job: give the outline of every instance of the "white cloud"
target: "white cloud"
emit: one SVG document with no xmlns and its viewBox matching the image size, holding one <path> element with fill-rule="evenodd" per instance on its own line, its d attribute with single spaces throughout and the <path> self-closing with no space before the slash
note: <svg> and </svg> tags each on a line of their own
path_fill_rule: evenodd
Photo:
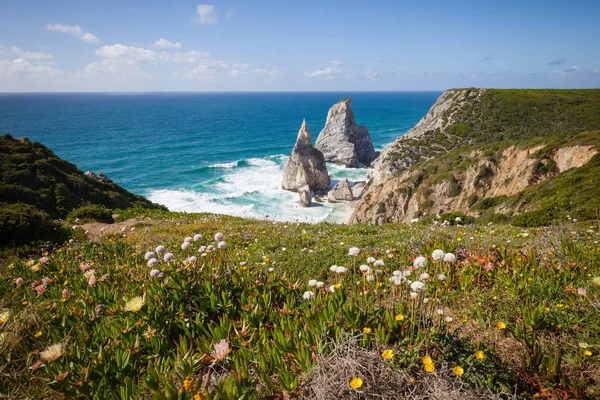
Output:
<svg viewBox="0 0 600 400">
<path fill-rule="evenodd" d="M 232 77 L 236 77 L 243 76 L 247 75 L 249 66 L 247 63 L 236 63 L 238 64 L 234 64 L 232 68 L 228 71 L 228 75 Z"/>
<path fill-rule="evenodd" d="M 132 63 L 156 61 L 164 60 L 168 59 L 168 55 L 163 52 L 158 52 L 138 47 L 129 46 L 118 44 L 113 45 L 105 45 L 96 51 L 96 55 L 100 56 L 107 59 L 112 59 L 127 63 Z"/>
<path fill-rule="evenodd" d="M 50 54 L 42 52 L 34 52 L 21 50 L 19 47 L 13 46 L 9 49 L 5 47 L 0 45 L 0 55 L 11 57 L 15 56 L 19 58 L 27 59 L 32 60 L 49 60 L 54 57 Z"/>
<path fill-rule="evenodd" d="M 83 32 L 82 28 L 78 25 L 68 25 L 53 23 L 49 23 L 46 27 L 47 30 L 50 31 L 62 33 L 77 37 L 86 42 L 91 43 L 97 43 L 100 41 L 98 37 L 88 32 Z"/>
<path fill-rule="evenodd" d="M 180 42 L 172 42 L 166 39 L 162 38 L 160 38 L 160 39 L 154 42 L 154 48 L 161 49 L 170 49 L 174 48 L 178 50 L 181 49 L 182 45 Z"/>
<path fill-rule="evenodd" d="M 186 63 L 190 64 L 199 63 L 211 58 L 211 54 L 207 52 L 191 51 L 186 52 L 177 52 L 172 55 L 171 60 L 176 64 L 181 64 Z"/>
<path fill-rule="evenodd" d="M 305 72 L 305 77 L 316 78 L 330 79 L 342 73 L 342 71 L 339 67 L 343 64 L 341 62 L 333 60 L 334 61 L 328 61 L 326 68 L 317 70 L 310 72 Z"/>
<path fill-rule="evenodd" d="M 280 74 L 280 70 L 277 68 L 268 68 L 264 67 L 266 68 L 255 68 L 254 71 L 255 72 L 259 74 L 261 74 L 269 76 L 276 76 Z"/>
<path fill-rule="evenodd" d="M 34 64 L 23 58 L 18 58 L 14 60 L 0 60 L 0 79 L 28 76 L 52 76 L 61 74 L 61 71 L 56 68 L 51 66 Z"/>
<path fill-rule="evenodd" d="M 381 74 L 377 71 L 367 71 L 366 76 L 367 79 L 369 80 L 373 80 L 377 79 L 380 75 Z"/>
<path fill-rule="evenodd" d="M 229 20 L 230 19 L 233 17 L 233 12 L 234 14 L 235 9 L 227 9 L 225 12 L 225 19 Z"/>
<path fill-rule="evenodd" d="M 199 4 L 196 9 L 196 22 L 203 25 L 208 24 L 213 24 L 218 22 L 218 20 L 215 8 L 213 5 L 203 4 Z"/>
<path fill-rule="evenodd" d="M 572 67 L 565 69 L 565 72 L 578 72 L 580 71 L 580 67 L 576 66 L 572 66 Z"/>
</svg>

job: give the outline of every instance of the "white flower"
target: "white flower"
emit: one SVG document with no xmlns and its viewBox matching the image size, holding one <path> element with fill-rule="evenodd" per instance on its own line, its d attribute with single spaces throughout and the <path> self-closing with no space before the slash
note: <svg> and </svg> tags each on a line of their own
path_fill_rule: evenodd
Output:
<svg viewBox="0 0 600 400">
<path fill-rule="evenodd" d="M 411 224 L 416 223 L 420 222 L 419 221 L 419 218 L 412 218 L 410 221 Z"/>
<path fill-rule="evenodd" d="M 449 323 L 453 321 L 453 318 L 450 316 L 446 316 L 445 319 L 446 322 Z"/>
<path fill-rule="evenodd" d="M 197 257 L 193 256 L 189 257 L 186 261 L 188 263 L 193 263 L 197 261 Z"/>
<path fill-rule="evenodd" d="M 396 270 L 392 272 L 392 275 L 395 276 L 401 276 L 401 271 L 397 270 Z"/>
<path fill-rule="evenodd" d="M 402 271 L 402 276 L 407 277 L 409 277 L 412 273 L 413 272 L 409 270 L 406 270 Z"/>
<path fill-rule="evenodd" d="M 425 281 L 430 278 L 430 275 L 429 274 L 425 272 L 426 273 L 422 273 L 419 277 L 419 278 L 421 281 Z"/>
<path fill-rule="evenodd" d="M 416 292 L 412 292 L 411 290 L 410 294 L 410 298 L 412 299 L 416 299 L 418 297 L 418 293 Z"/>
<path fill-rule="evenodd" d="M 424 291 L 425 289 L 425 285 L 423 282 L 419 281 L 414 281 L 410 286 L 411 289 L 416 292 Z"/>
<path fill-rule="evenodd" d="M 225 241 L 220 241 L 217 246 L 218 248 L 223 250 L 228 248 L 228 246 Z"/>
<path fill-rule="evenodd" d="M 361 265 L 360 264 L 359 269 L 362 272 L 366 272 L 370 270 L 369 266 L 367 265 Z"/>
<path fill-rule="evenodd" d="M 444 315 L 445 312 L 443 308 L 439 308 L 441 309 L 437 309 L 436 312 L 439 315 Z"/>
<path fill-rule="evenodd" d="M 338 265 L 333 265 L 329 268 L 331 272 L 336 272 L 337 266 Z"/>
<path fill-rule="evenodd" d="M 245 261 L 243 261 L 238 265 L 243 266 L 247 265 L 247 262 Z"/>
<path fill-rule="evenodd" d="M 207 247 L 205 246 L 200 246 L 199 250 L 197 251 L 200 253 L 204 253 L 207 249 Z"/>
<path fill-rule="evenodd" d="M 319 281 L 317 282 L 316 283 L 315 287 L 320 288 L 322 288 L 324 286 L 324 282 Z"/>
<path fill-rule="evenodd" d="M 355 257 L 359 255 L 360 251 L 361 250 L 357 247 L 351 247 L 348 252 L 348 255 L 351 256 Z"/>
<path fill-rule="evenodd" d="M 443 259 L 445 254 L 444 251 L 440 250 L 441 249 L 437 249 L 432 252 L 432 259 L 436 261 L 442 260 Z"/>
<path fill-rule="evenodd" d="M 442 281 L 446 280 L 446 276 L 444 274 L 440 273 L 441 274 L 437 274 L 437 276 L 436 276 L 438 280 Z"/>
<path fill-rule="evenodd" d="M 367 274 L 369 275 L 366 275 L 366 280 L 369 281 L 373 281 L 375 278 L 375 276 L 371 274 Z"/>
<path fill-rule="evenodd" d="M 419 256 L 414 259 L 413 264 L 414 268 L 423 268 L 427 265 L 427 261 L 425 257 L 421 256 Z"/>
<path fill-rule="evenodd" d="M 342 274 L 347 272 L 347 268 L 346 268 L 342 266 L 338 266 L 337 268 L 336 266 L 335 272 L 339 274 Z"/>
<path fill-rule="evenodd" d="M 379 259 L 375 261 L 374 266 L 375 267 L 381 267 L 385 266 L 385 264 L 383 260 Z"/>
<path fill-rule="evenodd" d="M 184 250 L 188 249 L 190 246 L 190 242 L 186 241 L 184 241 L 181 246 L 181 249 Z"/>
<path fill-rule="evenodd" d="M 456 217 L 455 220 L 457 222 L 461 222 L 462 221 L 461 217 Z"/>
<path fill-rule="evenodd" d="M 149 267 L 153 267 L 157 265 L 158 264 L 158 260 L 156 258 L 152 258 L 148 260 L 147 264 Z"/>
<path fill-rule="evenodd" d="M 317 280 L 312 279 L 308 281 L 308 285 L 312 287 L 316 286 L 317 282 Z"/>
<path fill-rule="evenodd" d="M 214 240 L 217 242 L 219 242 L 223 240 L 224 236 L 222 233 L 216 233 L 214 237 Z"/>
<path fill-rule="evenodd" d="M 145 257 L 146 260 L 150 260 L 150 259 L 155 257 L 155 253 L 153 252 L 146 252 L 144 257 Z"/>
<path fill-rule="evenodd" d="M 447 262 L 452 263 L 456 262 L 456 256 L 452 253 L 446 253 L 444 257 L 444 261 Z"/>
<path fill-rule="evenodd" d="M 335 287 L 336 286 L 332 285 L 328 287 L 328 291 L 332 293 L 336 292 L 335 291 Z"/>
<path fill-rule="evenodd" d="M 195 234 L 193 237 L 193 241 L 198 241 L 202 239 L 202 235 L 200 234 Z"/>
<path fill-rule="evenodd" d="M 157 276 L 158 278 L 162 278 L 164 275 L 164 273 L 163 273 L 157 269 L 154 269 L 150 271 L 150 276 L 153 277 Z"/>
<path fill-rule="evenodd" d="M 390 279 L 391 282 L 395 285 L 399 285 L 403 283 L 404 280 L 405 279 L 399 276 L 392 276 Z"/>
<path fill-rule="evenodd" d="M 173 254 L 171 253 L 166 253 L 163 258 L 164 261 L 167 262 L 173 261 L 175 258 Z"/>
<path fill-rule="evenodd" d="M 213 245 L 209 245 L 206 250 L 210 252 L 214 251 L 214 249 L 215 249 Z"/>
<path fill-rule="evenodd" d="M 303 298 L 304 300 L 308 300 L 314 297 L 315 293 L 311 291 L 307 291 L 303 293 Z"/>
<path fill-rule="evenodd" d="M 274 272 L 274 268 L 273 267 L 269 267 L 271 268 L 268 268 L 268 272 Z"/>
<path fill-rule="evenodd" d="M 423 303 L 427 304 L 428 302 L 429 304 L 430 299 L 426 297 L 423 299 Z"/>
<path fill-rule="evenodd" d="M 374 271 L 376 272 L 375 273 L 378 275 L 382 275 L 383 273 L 383 271 L 378 269 Z"/>
<path fill-rule="evenodd" d="M 158 245 L 160 246 L 157 246 L 155 250 L 157 254 L 161 254 L 166 250 L 164 246 L 162 245 Z"/>
<path fill-rule="evenodd" d="M 188 243 L 193 241 L 193 238 L 189 236 L 184 238 L 184 242 L 188 242 Z"/>
<path fill-rule="evenodd" d="M 368 257 L 367 259 L 367 263 L 371 264 L 375 262 L 377 260 L 373 257 Z"/>
</svg>

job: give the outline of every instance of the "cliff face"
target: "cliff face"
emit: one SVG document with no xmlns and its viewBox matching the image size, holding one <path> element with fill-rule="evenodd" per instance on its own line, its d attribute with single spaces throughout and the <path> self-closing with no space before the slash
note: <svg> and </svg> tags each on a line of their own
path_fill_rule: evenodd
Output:
<svg viewBox="0 0 600 400">
<path fill-rule="evenodd" d="M 463 89 L 444 92 L 421 121 L 403 136 L 387 146 L 378 159 L 362 199 L 350 219 L 350 223 L 368 222 L 378 224 L 397 221 L 408 222 L 414 218 L 437 215 L 446 212 L 461 212 L 473 216 L 501 213 L 512 215 L 538 210 L 556 203 L 577 203 L 576 199 L 567 199 L 580 193 L 564 186 L 565 172 L 591 165 L 586 171 L 587 176 L 600 175 L 592 161 L 600 158 L 600 133 L 589 129 L 600 129 L 600 107 L 600 91 L 502 91 L 479 89 Z M 552 191 L 543 199 L 535 195 L 535 187 L 543 187 Z"/>
<path fill-rule="evenodd" d="M 323 153 L 326 161 L 331 162 L 348 167 L 357 168 L 360 164 L 369 165 L 377 158 L 377 153 L 374 149 L 368 130 L 366 126 L 358 126 L 355 121 L 350 98 L 347 98 L 340 101 L 330 108 L 327 118 L 325 126 L 316 140 L 315 147 Z"/>
</svg>

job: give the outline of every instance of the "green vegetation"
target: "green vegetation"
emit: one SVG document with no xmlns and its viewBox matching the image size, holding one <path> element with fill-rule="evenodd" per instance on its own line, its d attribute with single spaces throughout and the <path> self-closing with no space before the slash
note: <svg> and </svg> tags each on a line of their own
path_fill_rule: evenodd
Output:
<svg viewBox="0 0 600 400">
<path fill-rule="evenodd" d="M 90 205 L 75 209 L 68 215 L 67 220 L 74 223 L 100 222 L 109 223 L 113 223 L 114 221 L 111 211 L 100 206 L 96 205 Z"/>
<path fill-rule="evenodd" d="M 0 136 L 0 206 L 2 210 L 0 214 L 0 244 L 5 243 L 49 238 L 49 233 L 53 232 L 56 227 L 52 220 L 66 218 L 71 211 L 79 207 L 95 205 L 110 209 L 135 207 L 150 208 L 162 208 L 142 197 L 132 194 L 103 176 L 97 177 L 84 175 L 76 166 L 58 157 L 49 149 L 37 142 L 31 142 L 27 139 L 16 139 L 9 135 Z M 105 215 L 102 220 L 108 220 Z"/>
<path fill-rule="evenodd" d="M 134 230 L 93 241 L 83 238 L 52 250 L 39 248 L 35 259 L 13 259 L 0 263 L 0 395 L 10 398 L 197 399 L 315 398 L 317 392 L 333 397 L 397 398 L 397 393 L 411 393 L 407 398 L 423 398 L 431 387 L 444 383 L 468 398 L 512 399 L 561 398 L 595 399 L 600 395 L 600 308 L 600 252 L 598 227 L 573 224 L 562 227 L 523 230 L 507 226 L 464 226 L 436 227 L 417 225 L 356 226 L 291 224 L 198 214 L 128 211 L 129 216 L 141 216 Z M 405 271 L 409 280 L 422 282 L 422 290 L 410 285 L 396 271 Z M 442 217 L 452 221 L 463 214 L 447 214 Z M 343 268 L 336 273 L 329 268 L 334 264 Z M 382 261 L 368 263 L 368 256 Z"/>
</svg>

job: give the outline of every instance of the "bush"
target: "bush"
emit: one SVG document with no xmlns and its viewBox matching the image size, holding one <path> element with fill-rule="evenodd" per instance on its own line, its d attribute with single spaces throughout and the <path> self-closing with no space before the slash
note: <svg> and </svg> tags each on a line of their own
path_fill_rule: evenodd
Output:
<svg viewBox="0 0 600 400">
<path fill-rule="evenodd" d="M 102 207 L 97 205 L 89 205 L 87 206 L 81 207 L 74 210 L 68 215 L 67 219 L 71 222 L 93 222 L 114 223 L 111 210 Z"/>
<path fill-rule="evenodd" d="M 440 215 L 442 221 L 447 221 L 451 223 L 452 224 L 458 224 L 458 223 L 455 218 L 460 218 L 460 223 L 464 225 L 468 224 L 472 224 L 474 222 L 474 218 L 465 214 L 461 212 L 447 212 L 449 213 L 444 213 Z"/>
<path fill-rule="evenodd" d="M 0 206 L 0 244 L 7 244 L 13 242 L 21 243 L 43 238 L 53 235 L 59 228 L 55 222 L 49 218 L 48 214 L 30 205 L 19 203 Z"/>
<path fill-rule="evenodd" d="M 513 217 L 511 224 L 515 226 L 522 227 L 534 227 L 549 226 L 554 222 L 556 218 L 552 209 L 544 209 L 540 210 L 527 212 L 521 214 Z"/>
</svg>

